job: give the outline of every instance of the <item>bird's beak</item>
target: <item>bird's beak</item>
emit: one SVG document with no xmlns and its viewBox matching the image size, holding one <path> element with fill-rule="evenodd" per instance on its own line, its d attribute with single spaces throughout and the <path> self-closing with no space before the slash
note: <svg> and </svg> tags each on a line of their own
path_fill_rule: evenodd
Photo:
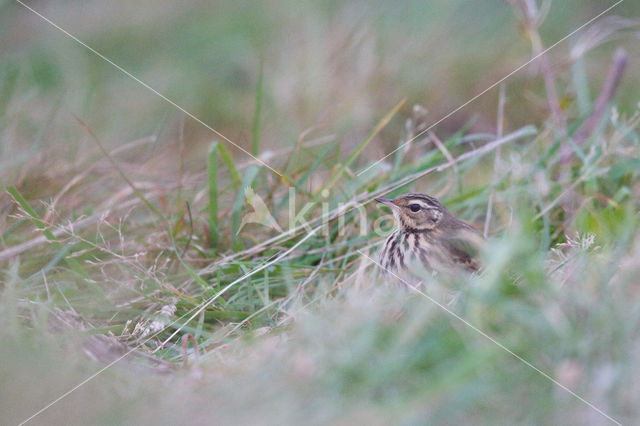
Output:
<svg viewBox="0 0 640 426">
<path fill-rule="evenodd" d="M 381 198 L 375 198 L 375 201 L 379 202 L 386 205 L 390 207 L 394 207 L 395 205 L 394 201 L 393 199 Z"/>
</svg>

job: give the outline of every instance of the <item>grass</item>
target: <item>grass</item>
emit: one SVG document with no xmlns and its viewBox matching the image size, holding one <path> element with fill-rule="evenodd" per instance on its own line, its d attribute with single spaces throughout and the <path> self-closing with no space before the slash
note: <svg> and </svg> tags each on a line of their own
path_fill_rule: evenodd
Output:
<svg viewBox="0 0 640 426">
<path fill-rule="evenodd" d="M 628 66 L 618 92 L 585 140 L 572 145 L 557 125 L 574 134 L 588 121 L 615 47 L 625 45 L 631 64 L 639 51 L 626 31 L 614 32 L 619 43 L 586 49 L 579 58 L 569 59 L 566 46 L 549 55 L 561 110 L 550 114 L 544 80 L 532 67 L 508 80 L 502 96 L 497 88 L 427 133 L 418 135 L 436 120 L 529 58 L 533 32 L 550 44 L 607 6 L 581 2 L 570 7 L 554 3 L 543 26 L 528 26 L 507 4 L 485 5 L 482 15 L 457 1 L 396 9 L 385 3 L 361 13 L 346 5 L 301 4 L 295 14 L 283 2 L 270 9 L 227 2 L 219 6 L 231 24 L 195 4 L 178 11 L 169 1 L 153 8 L 154 19 L 168 28 L 130 21 L 137 13 L 120 14 L 119 31 L 77 29 L 79 37 L 172 98 L 280 172 L 282 176 L 220 142 L 91 56 L 86 58 L 64 39 L 21 41 L 15 26 L 5 30 L 10 41 L 0 73 L 0 179 L 6 190 L 0 197 L 0 361 L 0 409 L 7 423 L 19 423 L 108 365 L 107 369 L 33 419 L 32 423 L 173 423 L 296 424 L 300 423 L 445 424 L 469 423 L 588 424 L 632 423 L 638 416 L 638 291 L 640 150 L 637 70 Z M 480 228 L 486 223 L 490 236 L 483 256 L 487 271 L 476 277 L 433 278 L 424 291 L 437 300 L 454 289 L 458 298 L 449 307 L 458 318 L 419 294 L 385 286 L 371 261 L 391 224 L 388 214 L 370 202 L 375 196 L 400 194 L 410 190 L 435 194 L 453 213 Z M 460 317 L 592 404 L 595 410 L 465 324 Z M 41 23 L 14 4 L 0 5 L 0 10 L 41 32 Z M 87 23 L 113 9 L 95 3 L 83 12 Z M 264 207 L 282 229 L 242 221 L 249 214 L 269 224 Z M 62 23 L 66 5 L 45 10 Z M 593 46 L 587 34 L 572 41 L 573 46 Z M 456 49 L 435 49 L 446 38 Z M 376 160 L 397 147 L 402 147 L 382 163 Z M 504 49 L 486 49 L 490 39 Z M 425 48 L 434 60 L 424 64 Z M 456 25 L 440 26 L 450 16 Z M 627 16 L 638 16 L 625 4 Z"/>
</svg>

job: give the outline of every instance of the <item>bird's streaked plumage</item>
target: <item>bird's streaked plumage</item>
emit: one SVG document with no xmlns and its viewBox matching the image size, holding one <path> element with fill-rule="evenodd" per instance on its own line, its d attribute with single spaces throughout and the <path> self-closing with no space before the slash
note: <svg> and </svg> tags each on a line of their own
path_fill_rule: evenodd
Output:
<svg viewBox="0 0 640 426">
<path fill-rule="evenodd" d="M 470 225 L 454 217 L 436 198 L 420 193 L 409 193 L 393 199 L 378 198 L 375 200 L 391 207 L 397 226 L 385 241 L 380 257 L 380 263 L 386 271 L 404 276 L 416 266 L 431 271 L 450 271 L 458 269 L 474 272 L 480 270 L 480 264 L 477 256 L 484 239 L 480 233 Z"/>
</svg>

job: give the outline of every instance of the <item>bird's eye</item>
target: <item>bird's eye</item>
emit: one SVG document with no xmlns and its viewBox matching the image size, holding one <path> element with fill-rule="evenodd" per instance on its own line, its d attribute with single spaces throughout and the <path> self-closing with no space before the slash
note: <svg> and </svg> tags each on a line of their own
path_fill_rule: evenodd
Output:
<svg viewBox="0 0 640 426">
<path fill-rule="evenodd" d="M 416 204 L 411 204 L 409 207 L 409 208 L 412 212 L 416 212 L 420 211 L 421 208 L 420 205 Z"/>
</svg>

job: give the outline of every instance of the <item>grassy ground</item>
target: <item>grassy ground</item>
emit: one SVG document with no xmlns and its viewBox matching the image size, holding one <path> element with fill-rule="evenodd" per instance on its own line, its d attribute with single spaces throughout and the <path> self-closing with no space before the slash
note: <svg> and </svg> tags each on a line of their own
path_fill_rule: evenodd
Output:
<svg viewBox="0 0 640 426">
<path fill-rule="evenodd" d="M 547 62 L 535 61 L 436 126 L 431 125 L 530 59 L 541 46 L 550 46 L 614 3 L 606 1 L 541 2 L 551 8 L 534 26 L 515 2 L 482 1 L 306 3 L 197 2 L 34 2 L 32 7 L 194 115 L 190 117 L 11 0 L 0 3 L 0 231 L 0 411 L 5 424 L 18 424 L 56 400 L 30 424 L 329 424 L 515 424 L 633 424 L 637 418 L 640 293 L 638 285 L 640 174 L 638 38 L 640 9 L 627 0 L 549 52 Z M 449 313 L 424 295 L 385 286 L 371 261 L 391 224 L 387 212 L 368 202 L 375 196 L 411 191 L 436 194 L 451 211 L 489 234 L 483 275 L 430 282 L 423 290 L 435 298 L 441 285 L 460 292 Z M 626 49 L 628 64 L 615 96 L 597 100 L 618 46 Z M 279 226 L 242 223 L 249 213 L 263 211 L 256 199 L 262 200 Z M 199 119 L 280 173 L 275 173 L 206 127 Z"/>
</svg>

